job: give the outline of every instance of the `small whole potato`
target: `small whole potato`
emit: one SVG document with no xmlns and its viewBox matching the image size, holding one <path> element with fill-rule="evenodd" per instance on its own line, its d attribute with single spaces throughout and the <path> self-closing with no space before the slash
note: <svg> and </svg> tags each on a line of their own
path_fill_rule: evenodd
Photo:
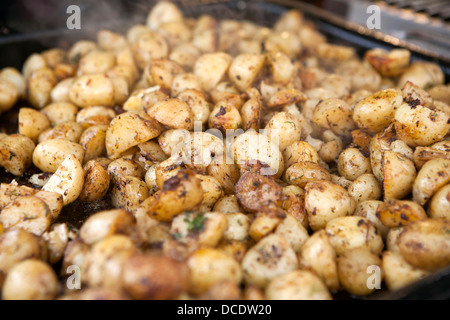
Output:
<svg viewBox="0 0 450 320">
<path fill-rule="evenodd" d="M 299 162 L 291 165 L 285 172 L 284 177 L 284 181 L 290 184 L 303 188 L 310 182 L 319 181 L 319 180 L 330 181 L 331 177 L 328 171 L 317 164 L 313 162 Z"/>
<path fill-rule="evenodd" d="M 305 270 L 299 270 L 295 271 L 289 272 L 275 278 L 270 282 L 265 291 L 267 299 L 272 300 L 332 300 L 331 295 L 324 283 L 312 272 Z"/>
<path fill-rule="evenodd" d="M 385 226 L 380 220 L 380 219 L 376 214 L 378 207 L 383 204 L 383 201 L 375 200 L 367 200 L 362 202 L 358 203 L 354 215 L 363 217 L 369 220 L 378 230 L 381 234 L 384 239 L 386 239 L 388 233 L 390 229 Z"/>
<path fill-rule="evenodd" d="M 363 174 L 353 181 L 348 188 L 348 193 L 358 202 L 362 202 L 368 200 L 379 200 L 382 196 L 382 189 L 381 185 L 373 174 Z"/>
<path fill-rule="evenodd" d="M 316 150 L 308 143 L 304 141 L 296 141 L 283 150 L 283 156 L 286 168 L 290 167 L 292 164 L 300 162 L 313 162 L 319 164 L 320 162 L 320 158 Z"/>
<path fill-rule="evenodd" d="M 305 188 L 305 208 L 308 214 L 309 225 L 315 231 L 325 228 L 328 222 L 335 218 L 348 216 L 352 215 L 356 207 L 356 202 L 348 193 L 344 188 L 329 181 L 317 181 L 308 183 Z"/>
<path fill-rule="evenodd" d="M 208 121 L 209 126 L 211 129 L 214 128 L 220 130 L 224 136 L 227 134 L 227 130 L 233 131 L 238 129 L 242 127 L 242 121 L 241 116 L 237 108 L 233 104 L 222 101 L 217 104 L 211 111 Z"/>
<path fill-rule="evenodd" d="M 44 141 L 38 144 L 34 150 L 32 158 L 33 158 L 33 164 L 44 172 L 55 172 L 67 156 L 74 155 L 82 164 L 84 157 L 84 151 L 81 145 L 78 144 L 65 139 L 52 139 Z"/>
<path fill-rule="evenodd" d="M 19 133 L 24 135 L 36 142 L 40 134 L 50 127 L 50 122 L 48 118 L 42 113 L 34 109 L 30 108 L 21 108 L 19 111 L 18 122 L 19 120 Z"/>
<path fill-rule="evenodd" d="M 55 298 L 59 290 L 58 278 L 52 268 L 44 262 L 35 259 L 31 259 L 22 262 L 13 267 L 8 274 L 3 285 L 2 298 L 6 300 L 51 300 Z"/>
<path fill-rule="evenodd" d="M 7 274 L 11 268 L 23 261 L 29 259 L 39 259 L 42 253 L 42 249 L 40 243 L 39 238 L 31 233 L 20 228 L 7 231 L 0 235 L 0 271 Z"/>
<path fill-rule="evenodd" d="M 242 261 L 242 266 L 244 281 L 248 284 L 257 286 L 264 289 L 270 282 L 272 280 L 279 276 L 297 269 L 298 267 L 298 261 L 295 252 L 284 237 L 276 234 L 271 234 L 261 240 L 254 246 L 248 250 Z"/>
<path fill-rule="evenodd" d="M 18 99 L 19 93 L 17 87 L 11 82 L 5 79 L 1 78 L 0 79 L 0 112 L 3 112 L 8 110 L 12 108 L 17 101 Z"/>
<path fill-rule="evenodd" d="M 416 222 L 404 227 L 399 236 L 398 241 L 398 245 L 401 254 L 406 261 L 412 265 L 418 268 L 430 271 L 435 271 L 450 265 L 450 222 L 442 220 L 428 219 Z"/>
<path fill-rule="evenodd" d="M 188 291 L 195 295 L 201 294 L 205 292 L 213 286 L 223 280 L 230 280 L 238 285 L 242 279 L 242 272 L 241 267 L 237 261 L 230 256 L 216 249 L 210 248 L 202 248 L 193 253 L 188 259 L 187 264 L 190 272 L 189 279 L 189 286 Z"/>
<path fill-rule="evenodd" d="M 394 117 L 397 110 L 403 102 L 402 95 L 400 91 L 393 89 L 389 89 L 378 92 L 356 104 L 353 111 L 353 119 L 360 128 L 370 133 L 376 133 L 386 128 L 390 124 Z"/>
<path fill-rule="evenodd" d="M 352 181 L 356 180 L 356 179 L 363 174 L 371 173 L 371 167 L 369 158 L 363 155 L 361 151 L 355 148 L 347 148 L 339 155 L 338 162 L 338 171 L 340 175 Z"/>
<path fill-rule="evenodd" d="M 359 296 L 365 296 L 371 294 L 377 289 L 381 289 L 381 284 L 383 280 L 384 274 L 381 268 L 382 267 L 382 263 L 381 259 L 367 248 L 357 248 L 344 252 L 337 260 L 337 266 L 340 282 L 344 288 L 346 290 L 352 294 Z"/>
<path fill-rule="evenodd" d="M 419 106 L 411 106 L 407 104 L 402 104 L 395 113 L 395 129 L 400 139 L 407 143 L 410 147 L 422 146 L 426 146 L 440 141 L 446 136 L 450 129 L 449 115 L 442 111 L 438 110 L 433 110 L 429 108 L 418 105 Z"/>
<path fill-rule="evenodd" d="M 342 135 L 349 135 L 352 130 L 356 127 L 355 123 L 352 118 L 352 109 L 344 101 L 337 99 L 327 99 L 318 104 L 314 110 L 312 121 L 319 126 L 323 128 L 331 129 L 335 134 Z"/>
<path fill-rule="evenodd" d="M 413 201 L 399 200 L 386 200 L 384 203 L 379 205 L 376 211 L 376 215 L 385 226 L 389 228 L 394 228 L 404 226 L 418 221 L 427 219 L 427 215 L 425 211 L 422 206 Z"/>
<path fill-rule="evenodd" d="M 79 107 L 83 108 L 91 106 L 101 106 L 112 107 L 114 104 L 114 86 L 112 80 L 102 73 L 96 73 L 94 74 L 84 75 L 75 79 L 70 89 L 69 96 L 72 103 Z"/>
<path fill-rule="evenodd" d="M 79 201 L 88 202 L 96 200 L 101 199 L 105 196 L 109 189 L 110 183 L 110 177 L 108 173 L 101 164 L 93 160 L 89 160 L 86 164 L 83 169 L 84 169 L 84 185 L 79 197 Z"/>
<path fill-rule="evenodd" d="M 384 246 L 383 240 L 377 228 L 366 218 L 358 216 L 348 216 L 346 217 L 342 217 L 331 220 L 327 225 L 325 229 L 329 236 L 332 244 L 336 251 L 337 255 L 340 255 L 349 250 L 362 247 L 367 248 L 372 252 L 377 255 L 381 254 Z"/>
<path fill-rule="evenodd" d="M 325 230 L 320 230 L 312 235 L 302 246 L 298 255 L 300 268 L 310 270 L 317 274 L 319 277 L 330 290 L 334 291 L 338 290 L 340 285 L 337 270 L 336 253 Z"/>
<path fill-rule="evenodd" d="M 270 120 L 265 128 L 264 134 L 271 138 L 274 135 L 278 135 L 279 139 L 278 143 L 280 151 L 284 150 L 293 143 L 301 139 L 302 131 L 302 124 L 296 117 L 291 114 L 287 112 L 279 112 L 274 115 Z"/>
<path fill-rule="evenodd" d="M 13 134 L 0 139 L 0 164 L 6 171 L 11 173 L 17 176 L 24 174 L 26 170 L 30 167 L 32 160 L 32 155 L 34 154 L 35 146 L 34 142 L 26 136 L 21 134 Z"/>
<path fill-rule="evenodd" d="M 141 254 L 135 254 L 126 261 L 123 269 L 122 278 L 123 286 L 125 290 L 132 298 L 140 300 L 161 300 L 176 299 L 187 289 L 188 283 L 188 268 L 184 265 L 168 257 L 156 256 Z"/>
<path fill-rule="evenodd" d="M 44 108 L 41 111 L 49 120 L 52 126 L 58 125 L 58 124 L 70 121 L 75 121 L 77 116 L 79 108 L 69 101 L 64 101 L 62 102 L 54 102 L 49 104 Z"/>
<path fill-rule="evenodd" d="M 278 206 L 281 205 L 283 188 L 271 177 L 251 172 L 247 172 L 241 176 L 235 188 L 236 196 L 242 206 L 247 210 L 251 212 L 258 212 L 273 204 Z"/>
<path fill-rule="evenodd" d="M 394 291 L 398 290 L 407 286 L 429 275 L 429 271 L 422 270 L 411 265 L 407 262 L 405 260 L 399 253 L 390 251 L 384 251 L 382 257 L 382 266 L 384 273 L 384 280 L 389 290 Z"/>
</svg>

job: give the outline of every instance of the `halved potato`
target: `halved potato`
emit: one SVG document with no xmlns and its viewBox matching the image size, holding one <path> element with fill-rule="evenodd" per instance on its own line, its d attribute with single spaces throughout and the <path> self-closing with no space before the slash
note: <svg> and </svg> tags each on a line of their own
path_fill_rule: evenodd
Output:
<svg viewBox="0 0 450 320">
<path fill-rule="evenodd" d="M 145 114 L 141 114 L 128 112 L 118 116 L 112 120 L 107 130 L 105 140 L 107 153 L 109 157 L 116 158 L 120 156 L 120 154 L 132 147 L 136 146 L 141 143 L 159 136 L 163 129 L 159 123 Z"/>
<path fill-rule="evenodd" d="M 84 172 L 82 166 L 80 162 L 75 155 L 71 154 L 66 157 L 53 175 L 44 186 L 42 190 L 59 193 L 63 196 L 63 204 L 66 205 L 76 200 L 81 193 L 84 183 Z"/>
</svg>

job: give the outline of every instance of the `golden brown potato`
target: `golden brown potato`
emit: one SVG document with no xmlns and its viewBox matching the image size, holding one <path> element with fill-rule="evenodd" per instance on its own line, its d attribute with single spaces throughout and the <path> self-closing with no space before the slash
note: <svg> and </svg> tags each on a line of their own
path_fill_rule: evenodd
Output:
<svg viewBox="0 0 450 320">
<path fill-rule="evenodd" d="M 432 109 L 419 105 L 415 105 L 411 106 L 407 104 L 403 104 L 395 111 L 395 129 L 400 139 L 407 143 L 410 147 L 425 146 L 438 142 L 444 138 L 450 129 L 449 115 L 444 112 L 437 109 L 432 110 Z"/>
<path fill-rule="evenodd" d="M 46 116 L 42 113 L 38 111 L 31 108 L 21 108 L 19 111 L 18 122 L 19 120 L 19 133 L 26 136 L 35 142 L 37 142 L 38 136 L 48 128 L 50 127 L 50 122 Z"/>
<path fill-rule="evenodd" d="M 120 115 L 113 119 L 109 125 L 106 134 L 105 140 L 107 153 L 110 158 L 117 158 L 124 152 L 132 147 L 136 146 L 141 143 L 157 137 L 163 130 L 161 125 L 149 116 L 142 114 L 128 112 Z"/>
<path fill-rule="evenodd" d="M 63 204 L 66 205 L 73 202 L 78 198 L 82 191 L 84 183 L 84 172 L 81 164 L 79 160 L 72 154 L 64 159 L 56 171 L 44 186 L 43 189 L 45 191 L 55 192 L 63 196 Z"/>
<path fill-rule="evenodd" d="M 264 211 L 258 212 L 256 213 L 252 222 L 249 229 L 249 235 L 253 240 L 258 241 L 272 232 L 276 228 L 280 225 L 280 223 L 287 217 L 283 210 L 281 210 L 275 207 L 275 208 L 270 207 Z"/>
<path fill-rule="evenodd" d="M 266 297 L 270 300 L 332 300 L 331 295 L 324 283 L 312 272 L 305 270 L 298 270 L 296 271 L 288 272 L 273 279 L 266 288 Z"/>
<path fill-rule="evenodd" d="M 34 196 L 23 196 L 16 199 L 5 207 L 0 214 L 0 221 L 5 229 L 16 228 L 21 228 L 34 234 L 40 236 L 49 228 L 53 217 L 52 217 L 48 206 L 44 201 Z"/>
<path fill-rule="evenodd" d="M 450 221 L 450 183 L 437 191 L 434 195 L 429 204 L 428 209 L 428 213 L 431 218 L 438 219 L 442 219 Z"/>
<path fill-rule="evenodd" d="M 296 255 L 294 251 L 287 241 L 280 235 L 273 234 L 264 238 L 251 248 L 247 252 L 242 262 L 243 275 L 245 283 L 263 288 L 267 286 L 269 282 L 279 276 L 294 270 L 298 269 L 298 263 Z"/>
<path fill-rule="evenodd" d="M 96 200 L 101 199 L 105 196 L 109 189 L 110 183 L 110 177 L 107 171 L 103 167 L 102 165 L 94 160 L 92 160 L 87 162 L 83 169 L 84 169 L 84 183 L 83 188 L 78 199 L 84 202 L 90 202 Z"/>
<path fill-rule="evenodd" d="M 202 86 L 204 90 L 208 92 L 215 88 L 221 81 L 228 71 L 229 68 L 233 59 L 230 55 L 222 52 L 216 53 L 207 53 L 199 57 L 196 61 L 194 67 L 194 74 Z"/>
<path fill-rule="evenodd" d="M 211 129 L 215 128 L 221 131 L 224 136 L 227 134 L 227 130 L 233 131 L 238 129 L 242 127 L 242 119 L 240 114 L 237 108 L 233 104 L 224 102 L 222 101 L 217 104 L 211 111 L 208 121 L 208 124 Z"/>
<path fill-rule="evenodd" d="M 38 140 L 39 143 L 43 142 L 47 140 L 56 139 L 65 139 L 75 143 L 79 143 L 84 129 L 82 125 L 74 121 L 67 122 L 61 123 L 52 128 L 44 131 L 39 135 Z"/>
<path fill-rule="evenodd" d="M 17 176 L 24 174 L 26 170 L 30 167 L 32 159 L 33 151 L 35 149 L 35 145 L 33 141 L 25 135 L 19 134 L 14 134 L 6 137 L 0 140 L 0 166 L 4 167 L 6 171 L 11 173 Z"/>
<path fill-rule="evenodd" d="M 330 238 L 330 240 L 338 255 L 340 255 L 349 250 L 362 247 L 367 248 L 376 255 L 378 255 L 382 252 L 384 245 L 382 237 L 375 226 L 366 218 L 355 216 L 349 216 L 347 217 L 342 217 L 331 220 L 327 225 L 325 230 L 326 230 Z"/>
<path fill-rule="evenodd" d="M 328 288 L 329 290 L 334 291 L 338 290 L 340 286 L 337 269 L 336 253 L 325 230 L 321 230 L 313 234 L 305 243 L 301 248 L 298 254 L 300 268 L 310 270 L 317 274 Z"/>
<path fill-rule="evenodd" d="M 192 131 L 194 127 L 194 116 L 191 109 L 187 103 L 179 99 L 166 99 L 157 103 L 151 108 L 148 111 L 148 115 L 156 120 L 161 123 L 171 128 L 176 129 L 184 129 Z"/>
<path fill-rule="evenodd" d="M 282 187 L 271 177 L 261 175 L 257 173 L 248 172 L 241 176 L 236 186 L 236 196 L 242 206 L 247 210 L 253 212 L 259 211 L 273 204 L 277 206 L 281 205 L 282 197 Z"/>
<path fill-rule="evenodd" d="M 160 300 L 175 299 L 179 297 L 181 293 L 187 289 L 188 279 L 188 271 L 185 265 L 169 258 L 142 254 L 135 254 L 126 261 L 123 269 L 122 280 L 123 286 L 125 290 L 132 298 L 140 300 Z"/>
<path fill-rule="evenodd" d="M 415 267 L 406 262 L 402 256 L 398 253 L 390 251 L 384 251 L 382 257 L 382 266 L 384 273 L 384 280 L 389 290 L 395 291 L 405 287 L 429 275 L 429 272 Z"/>
<path fill-rule="evenodd" d="M 0 235 L 0 269 L 3 273 L 7 274 L 11 268 L 23 261 L 29 259 L 38 259 L 41 257 L 42 251 L 38 237 L 23 229 L 20 228 L 7 231 Z"/>
<path fill-rule="evenodd" d="M 84 75 L 75 79 L 70 89 L 69 96 L 72 103 L 79 107 L 83 108 L 91 106 L 101 106 L 112 107 L 114 104 L 114 86 L 112 80 L 102 73 L 96 73 L 94 74 Z"/>
<path fill-rule="evenodd" d="M 370 133 L 376 133 L 386 128 L 390 124 L 394 117 L 397 110 L 403 102 L 402 95 L 400 91 L 393 89 L 388 89 L 376 93 L 366 98 L 355 105 L 353 112 L 353 119 L 360 129 L 362 129 Z"/>
<path fill-rule="evenodd" d="M 303 188 L 310 182 L 321 180 L 326 180 L 330 181 L 331 179 L 330 175 L 328 171 L 317 164 L 313 162 L 297 162 L 290 166 L 285 172 L 284 177 L 284 181 L 290 184 Z"/>
<path fill-rule="evenodd" d="M 348 216 L 352 215 L 356 207 L 356 202 L 348 193 L 344 188 L 329 181 L 317 181 L 308 183 L 305 188 L 305 208 L 308 214 L 308 220 L 311 228 L 315 231 L 325 228 L 328 222 L 335 218 Z"/>
<path fill-rule="evenodd" d="M 15 184 L 10 184 L 2 183 L 0 186 L 0 209 L 2 209 L 7 205 L 12 202 L 19 197 L 24 196 L 29 196 L 34 195 L 37 191 L 38 190 L 25 186 L 19 186 Z"/>
<path fill-rule="evenodd" d="M 130 212 L 135 212 L 140 206 L 149 196 L 149 190 L 146 183 L 140 179 L 136 177 L 132 176 L 119 177 L 114 178 L 116 179 L 113 188 L 111 198 L 112 203 L 114 207 L 124 209 Z"/>
<path fill-rule="evenodd" d="M 193 209 L 203 201 L 203 191 L 200 180 L 195 177 L 195 173 L 189 170 L 181 170 L 176 175 L 165 182 L 163 187 L 161 193 L 154 198 L 150 198 L 143 202 L 137 210 L 136 214 L 140 213 L 141 211 L 160 221 L 169 222 L 171 221 L 173 217 L 184 211 L 188 211 Z"/>
<path fill-rule="evenodd" d="M 417 175 L 412 188 L 414 202 L 415 201 L 421 205 L 425 205 L 428 201 L 439 188 L 447 184 L 450 180 L 450 160 L 446 159 L 438 159 L 429 160 L 421 169 Z"/>
<path fill-rule="evenodd" d="M 175 217 L 172 222 L 170 231 L 173 237 L 180 242 L 189 244 L 192 243 L 197 243 L 201 246 L 206 247 L 216 247 L 219 242 L 222 238 L 228 226 L 228 222 L 226 216 L 221 213 L 210 212 L 206 213 L 186 212 Z"/>
<path fill-rule="evenodd" d="M 403 258 L 412 265 L 418 268 L 430 271 L 435 271 L 450 265 L 450 222 L 442 220 L 427 219 L 416 222 L 404 227 L 399 236 L 398 241 L 398 247 Z"/>
<path fill-rule="evenodd" d="M 223 280 L 229 280 L 237 284 L 241 283 L 242 277 L 242 272 L 240 264 L 230 256 L 216 249 L 208 248 L 198 249 L 193 255 L 188 258 L 187 265 L 190 271 L 189 280 L 189 286 L 188 291 L 196 295 L 202 294 L 215 285 Z"/>
<path fill-rule="evenodd" d="M 77 158 L 77 160 L 82 164 L 84 157 L 84 151 L 81 145 L 78 144 L 65 139 L 52 139 L 41 142 L 37 145 L 33 152 L 32 158 L 33 160 L 33 164 L 44 172 L 50 172 L 54 173 L 62 163 L 68 156 L 72 155 Z"/>
<path fill-rule="evenodd" d="M 92 287 L 102 287 L 108 289 L 121 289 L 122 285 L 121 281 L 125 264 L 136 251 L 131 240 L 127 237 L 122 235 L 111 235 L 95 243 L 87 253 L 83 261 L 83 265 L 81 269 L 83 273 L 81 280 L 85 285 Z"/>
<path fill-rule="evenodd" d="M 57 276 L 51 267 L 47 264 L 41 261 L 34 259 L 30 259 L 17 264 L 8 274 L 3 285 L 2 298 L 6 300 L 50 300 L 55 298 L 59 290 L 59 286 Z"/>
<path fill-rule="evenodd" d="M 397 152 L 389 151 L 384 151 L 382 155 L 383 183 L 384 197 L 385 200 L 392 199 L 402 199 L 408 195 L 413 188 L 413 184 L 416 178 L 416 169 L 412 160 L 411 160 L 404 155 Z"/>
<path fill-rule="evenodd" d="M 385 77 L 397 77 L 404 73 L 408 69 L 410 61 L 411 54 L 409 50 L 401 49 L 396 49 L 389 52 L 379 48 L 375 48 L 366 52 L 365 58 L 381 75 Z"/>
<path fill-rule="evenodd" d="M 385 226 L 389 228 L 394 228 L 407 225 L 418 221 L 428 219 L 425 211 L 420 205 L 413 201 L 399 200 L 395 200 L 391 199 L 386 201 L 382 204 L 379 205 L 376 211 L 376 215 Z"/>
<path fill-rule="evenodd" d="M 38 69 L 32 72 L 29 77 L 27 86 L 28 90 L 28 99 L 32 106 L 41 109 L 47 105 L 50 101 L 51 97 L 51 92 L 53 88 L 56 84 L 57 80 L 54 73 L 51 69 L 44 67 L 45 68 Z"/>
<path fill-rule="evenodd" d="M 381 269 L 382 263 L 381 259 L 367 248 L 356 248 L 345 252 L 340 256 L 338 257 L 337 262 L 339 279 L 343 287 L 352 294 L 359 296 L 365 296 L 371 294 L 377 289 L 381 289 L 381 284 L 384 274 Z"/>
</svg>

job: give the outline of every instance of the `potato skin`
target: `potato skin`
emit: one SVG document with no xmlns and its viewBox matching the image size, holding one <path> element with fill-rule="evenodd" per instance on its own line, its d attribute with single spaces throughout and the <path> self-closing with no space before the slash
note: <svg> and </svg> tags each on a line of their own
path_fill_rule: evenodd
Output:
<svg viewBox="0 0 450 320">
<path fill-rule="evenodd" d="M 426 219 L 409 225 L 403 228 L 398 239 L 398 244 L 401 254 L 406 261 L 412 265 L 418 268 L 430 271 L 435 271 L 450 265 L 450 223 L 447 221 L 430 219 Z"/>
<path fill-rule="evenodd" d="M 411 284 L 429 275 L 429 272 L 424 270 L 419 269 L 409 264 L 399 253 L 390 251 L 385 251 L 382 255 L 382 266 L 384 273 L 384 280 L 389 290 L 393 291 L 398 290 Z"/>
<path fill-rule="evenodd" d="M 450 181 L 450 159 L 437 158 L 429 161 L 424 165 L 418 173 L 416 178 L 412 187 L 413 197 L 414 201 L 422 205 L 426 204 L 433 195 L 438 189 L 446 184 Z"/>
<path fill-rule="evenodd" d="M 14 134 L 3 138 L 0 141 L 0 166 L 4 167 L 6 171 L 10 172 L 15 175 L 19 176 L 25 173 L 25 172 L 31 164 L 32 156 L 35 148 L 35 144 L 31 139 L 24 135 L 18 134 Z"/>
<path fill-rule="evenodd" d="M 248 284 L 255 285 L 261 288 L 266 287 L 270 282 L 273 279 L 280 275 L 296 270 L 298 267 L 298 260 L 294 251 L 287 241 L 282 236 L 275 234 L 271 234 L 261 240 L 254 246 L 248 250 L 242 262 L 244 281 Z"/>
<path fill-rule="evenodd" d="M 240 264 L 230 256 L 216 249 L 208 248 L 202 248 L 193 253 L 189 258 L 187 262 L 187 265 L 190 271 L 189 282 L 189 287 L 188 291 L 196 295 L 206 292 L 209 289 L 214 285 L 224 280 L 231 280 L 232 282 L 237 284 L 241 282 L 242 276 L 242 272 Z"/>
<path fill-rule="evenodd" d="M 373 289 L 369 288 L 370 267 L 378 267 L 380 271 L 379 277 L 380 276 L 378 285 L 381 287 L 381 283 L 383 279 L 383 274 L 381 270 L 382 262 L 379 257 L 366 248 L 357 248 L 344 252 L 337 260 L 338 272 L 340 281 L 343 287 L 352 294 L 359 296 L 365 296 L 371 294 L 377 289 L 375 285 Z"/>
<path fill-rule="evenodd" d="M 50 300 L 55 298 L 58 292 L 59 286 L 57 276 L 51 267 L 47 264 L 41 261 L 33 259 L 30 259 L 17 264 L 8 274 L 3 285 L 2 298 L 6 300 Z"/>
<path fill-rule="evenodd" d="M 312 272 L 305 270 L 297 270 L 278 276 L 270 282 L 266 290 L 266 297 L 270 300 L 333 300 L 327 288 L 319 278 Z"/>
<path fill-rule="evenodd" d="M 380 255 L 384 247 L 383 239 L 374 225 L 367 219 L 363 217 L 353 216 L 348 216 L 346 217 L 342 217 L 331 220 L 327 225 L 325 230 L 327 231 L 331 242 L 336 251 L 337 255 L 340 255 L 349 250 L 362 247 L 367 248 L 376 255 Z"/>
<path fill-rule="evenodd" d="M 337 270 L 336 253 L 325 230 L 320 230 L 312 235 L 302 246 L 298 255 L 300 268 L 313 271 L 324 283 L 328 288 L 329 290 L 334 291 L 338 290 L 340 286 Z"/>
<path fill-rule="evenodd" d="M 123 286 L 125 290 L 132 298 L 140 300 L 161 300 L 176 299 L 187 288 L 188 276 L 188 271 L 185 265 L 167 257 L 142 254 L 135 254 L 128 259 L 125 263 L 122 278 Z"/>
<path fill-rule="evenodd" d="M 344 188 L 329 181 L 317 181 L 308 183 L 305 188 L 305 208 L 308 214 L 309 225 L 315 231 L 325 228 L 328 222 L 335 218 L 352 215 L 356 207 L 356 202 L 348 193 Z"/>
<path fill-rule="evenodd" d="M 281 205 L 282 197 L 282 187 L 276 183 L 274 179 L 270 177 L 261 175 L 257 173 L 248 172 L 241 176 L 236 186 L 236 196 L 242 206 L 247 210 L 251 212 L 257 212 L 270 205 L 274 204 L 278 206 Z"/>
<path fill-rule="evenodd" d="M 29 232 L 22 229 L 14 229 L 6 232 L 0 235 L 0 271 L 6 274 L 17 264 L 27 259 L 40 258 L 42 249 L 40 245 L 39 238 Z"/>
</svg>

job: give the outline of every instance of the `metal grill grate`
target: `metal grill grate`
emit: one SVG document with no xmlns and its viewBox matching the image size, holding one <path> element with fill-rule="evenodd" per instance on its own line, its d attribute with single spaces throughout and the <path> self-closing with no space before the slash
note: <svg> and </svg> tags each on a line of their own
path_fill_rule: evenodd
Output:
<svg viewBox="0 0 450 320">
<path fill-rule="evenodd" d="M 437 18 L 450 23 L 450 0 L 387 0 L 383 1 L 377 0 L 371 0 L 374 2 L 382 2 L 400 9 L 408 9 L 413 11 L 417 13 L 422 13 L 434 18 Z"/>
</svg>

